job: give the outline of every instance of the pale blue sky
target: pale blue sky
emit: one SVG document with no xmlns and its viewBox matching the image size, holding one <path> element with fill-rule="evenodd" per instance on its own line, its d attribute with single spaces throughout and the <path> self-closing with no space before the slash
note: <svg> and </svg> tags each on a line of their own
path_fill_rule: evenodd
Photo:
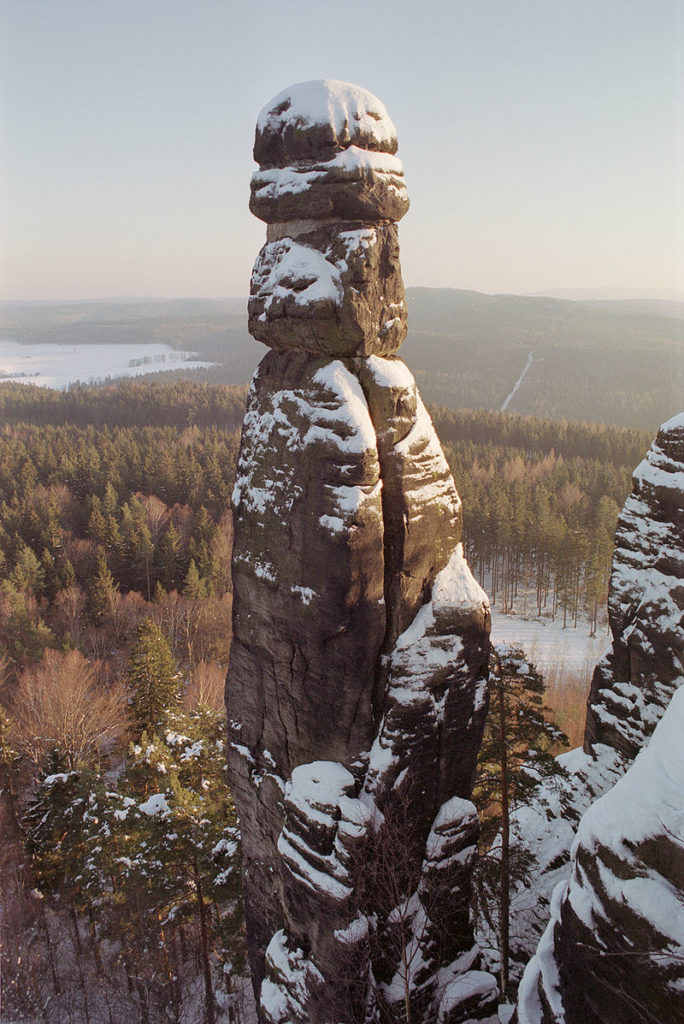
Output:
<svg viewBox="0 0 684 1024">
<path fill-rule="evenodd" d="M 0 0 L 1 250 L 0 295 L 5 298 L 89 298 L 109 296 L 222 296 L 248 294 L 250 268 L 266 231 L 247 207 L 254 125 L 259 110 L 273 95 L 293 83 L 327 76 L 367 87 L 382 99 L 397 127 L 412 207 L 399 229 L 405 284 L 449 286 L 492 292 L 531 292 L 557 288 L 684 289 L 684 2 L 680 0 L 323 0 L 257 0 Z"/>
</svg>

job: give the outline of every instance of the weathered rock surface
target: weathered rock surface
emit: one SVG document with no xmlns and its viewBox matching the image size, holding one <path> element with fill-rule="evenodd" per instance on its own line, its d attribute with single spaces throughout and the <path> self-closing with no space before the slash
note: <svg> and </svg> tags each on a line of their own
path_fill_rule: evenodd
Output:
<svg viewBox="0 0 684 1024">
<path fill-rule="evenodd" d="M 645 460 L 635 469 L 632 492 L 619 517 L 610 587 L 609 616 L 613 637 L 612 648 L 595 669 L 589 701 L 584 747 L 559 757 L 569 777 L 554 786 L 543 786 L 532 807 L 518 810 L 512 820 L 518 844 L 537 857 L 534 887 L 518 889 L 513 897 L 514 946 L 519 964 L 535 950 L 554 890 L 553 921 L 540 943 L 533 971 L 546 964 L 540 986 L 549 993 L 540 996 L 537 1018 L 529 1007 L 538 999 L 527 984 L 525 1020 L 581 1022 L 681 1019 L 648 1015 L 642 1008 L 629 1016 L 627 994 L 612 1017 L 604 1006 L 612 984 L 621 992 L 632 975 L 650 991 L 652 970 L 665 961 L 624 955 L 629 943 L 610 953 L 585 952 L 591 921 L 572 915 L 582 899 L 593 901 L 593 926 L 599 935 L 611 928 L 630 936 L 635 949 L 664 950 L 646 912 L 640 925 L 624 894 L 617 897 L 624 878 L 648 877 L 655 870 L 677 887 L 681 902 L 684 874 L 675 855 L 684 840 L 668 840 L 668 826 L 654 829 L 652 839 L 640 846 L 630 822 L 616 823 L 614 809 L 638 788 L 636 781 L 617 785 L 641 748 L 646 748 L 673 695 L 684 685 L 684 418 L 683 414 L 664 424 Z M 604 813 L 618 834 L 611 848 L 608 829 L 600 840 L 585 838 Z M 553 995 L 551 947 L 566 979 L 555 986 L 559 992 L 567 987 L 567 1001 Z M 571 873 L 572 900 L 560 910 L 559 897 Z M 600 995 L 586 980 L 590 968 L 592 977 L 602 974 Z M 651 787 L 650 799 L 657 808 L 660 797 L 652 788 L 652 773 L 642 784 Z M 658 879 L 649 889 L 655 902 L 665 882 Z M 588 989 L 583 1003 L 572 987 Z M 680 879 L 672 881 L 672 865 L 677 861 Z M 676 933 L 684 944 L 684 927 L 673 924 Z M 642 778 L 635 765 L 628 773 L 633 780 Z M 564 1006 L 565 1018 L 554 1016 Z M 663 777 L 663 794 L 670 783 Z M 662 820 L 668 816 L 667 797 Z M 679 807 L 683 788 L 679 782 Z"/>
<path fill-rule="evenodd" d="M 633 490 L 620 515 L 617 529 L 609 598 L 609 618 L 613 639 L 612 649 L 596 668 L 589 698 L 584 750 L 591 755 L 596 744 L 608 745 L 632 760 L 647 740 L 684 675 L 684 413 L 664 424 L 646 458 L 633 473 Z"/>
<path fill-rule="evenodd" d="M 413 1020 L 457 1024 L 485 1011 L 496 1002 L 494 978 L 481 970 L 469 920 L 470 870 L 479 825 L 469 798 L 486 709 L 489 610 L 486 597 L 471 576 L 462 554 L 460 501 L 437 438 L 408 368 L 394 355 L 407 329 L 395 222 L 409 205 L 396 152 L 396 133 L 381 103 L 362 89 L 326 81 L 285 90 L 258 118 L 252 210 L 269 223 L 269 238 L 254 267 L 249 329 L 271 349 L 256 372 L 248 399 L 234 494 L 233 642 L 226 694 L 229 722 L 229 772 L 242 828 L 244 885 L 250 964 L 264 1023 L 388 1021 L 409 1001 Z"/>
<path fill-rule="evenodd" d="M 646 1021 L 675 1023 L 684 1020 L 684 784 L 684 687 L 679 687 L 646 748 L 637 757 L 625 776 L 584 815 L 573 847 L 570 879 L 555 890 L 550 922 L 519 988 L 518 1024 L 642 1024 Z"/>
<path fill-rule="evenodd" d="M 261 167 L 252 178 L 250 208 L 255 215 L 270 224 L 303 219 L 320 221 L 329 218 L 350 221 L 398 221 L 408 209 L 409 202 L 401 162 L 393 156 L 397 150 L 396 131 L 383 104 L 367 90 L 345 83 L 327 80 L 297 84 L 277 95 L 258 117 L 253 158 Z"/>
<path fill-rule="evenodd" d="M 395 353 L 406 336 L 406 308 L 398 257 L 399 251 L 396 224 L 383 224 L 342 230 L 337 224 L 268 242 L 260 252 L 253 270 L 249 306 L 249 329 L 253 336 L 273 348 L 299 349 L 331 356 L 388 355 Z"/>
<path fill-rule="evenodd" d="M 396 222 L 405 214 L 409 204 L 400 161 L 396 157 L 396 132 L 381 102 L 363 89 L 338 82 L 325 81 L 301 84 L 281 93 L 259 114 L 254 155 L 261 166 L 252 179 L 250 209 L 268 224 L 268 240 L 256 260 L 250 289 L 249 328 L 254 337 L 273 348 L 291 348 L 342 357 L 395 354 L 406 335 L 406 309 L 400 269 Z"/>
</svg>

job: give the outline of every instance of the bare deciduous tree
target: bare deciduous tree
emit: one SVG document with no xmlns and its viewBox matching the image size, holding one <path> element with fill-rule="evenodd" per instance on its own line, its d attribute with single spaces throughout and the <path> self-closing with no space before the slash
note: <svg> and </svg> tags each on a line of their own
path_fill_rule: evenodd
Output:
<svg viewBox="0 0 684 1024">
<path fill-rule="evenodd" d="M 224 695 L 226 668 L 214 661 L 201 661 L 193 668 L 187 690 L 184 696 L 184 705 L 189 710 L 200 705 L 206 706 L 223 714 L 225 712 Z"/>
<path fill-rule="evenodd" d="M 38 768 L 51 750 L 58 748 L 64 752 L 71 769 L 79 761 L 98 762 L 126 737 L 128 712 L 125 690 L 122 686 L 101 687 L 98 682 L 96 665 L 87 661 L 78 651 L 61 652 L 46 649 L 42 662 L 24 669 L 12 701 L 12 739 L 18 751 Z"/>
</svg>

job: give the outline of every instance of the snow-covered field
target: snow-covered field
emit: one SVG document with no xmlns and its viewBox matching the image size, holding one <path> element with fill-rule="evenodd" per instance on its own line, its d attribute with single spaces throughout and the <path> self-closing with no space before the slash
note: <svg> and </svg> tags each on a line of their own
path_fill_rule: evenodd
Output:
<svg viewBox="0 0 684 1024">
<path fill-rule="evenodd" d="M 580 622 L 576 629 L 570 627 L 563 629 L 562 617 L 553 622 L 549 619 L 528 619 L 514 615 L 503 615 L 492 608 L 492 639 L 494 643 L 502 642 L 521 647 L 542 672 L 561 666 L 573 672 L 580 672 L 593 667 L 610 644 L 610 637 L 606 627 L 600 628 L 597 636 L 591 638 L 587 622 Z"/>
<path fill-rule="evenodd" d="M 23 345 L 13 341 L 0 340 L 0 381 L 13 380 L 62 390 L 74 382 L 94 383 L 109 377 L 130 377 L 152 372 L 176 369 L 190 360 L 193 368 L 208 367 L 214 364 L 193 359 L 194 353 L 177 351 L 162 343 L 67 345 L 50 343 Z"/>
</svg>

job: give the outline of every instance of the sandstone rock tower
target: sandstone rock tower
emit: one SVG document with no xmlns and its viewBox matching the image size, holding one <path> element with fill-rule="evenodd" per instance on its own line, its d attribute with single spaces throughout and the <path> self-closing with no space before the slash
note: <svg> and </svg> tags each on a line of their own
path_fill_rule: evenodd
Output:
<svg viewBox="0 0 684 1024">
<path fill-rule="evenodd" d="M 467 1021 L 496 999 L 494 978 L 479 970 L 468 914 L 470 866 L 478 827 L 470 792 L 486 709 L 489 614 L 487 597 L 474 581 L 462 556 L 460 500 L 412 375 L 395 355 L 406 333 L 406 309 L 398 255 L 397 223 L 409 206 L 394 128 L 381 102 L 360 87 L 324 80 L 293 87 L 278 95 L 259 115 L 253 156 L 261 167 L 252 178 L 250 209 L 267 223 L 267 240 L 254 265 L 249 306 L 249 331 L 270 348 L 253 378 L 244 424 L 234 496 L 234 635 L 227 685 L 230 779 L 242 827 L 244 889 L 250 959 L 261 1019 L 269 1024 L 395 1020 L 395 1008 L 410 1005 L 411 1021 Z"/>
</svg>

